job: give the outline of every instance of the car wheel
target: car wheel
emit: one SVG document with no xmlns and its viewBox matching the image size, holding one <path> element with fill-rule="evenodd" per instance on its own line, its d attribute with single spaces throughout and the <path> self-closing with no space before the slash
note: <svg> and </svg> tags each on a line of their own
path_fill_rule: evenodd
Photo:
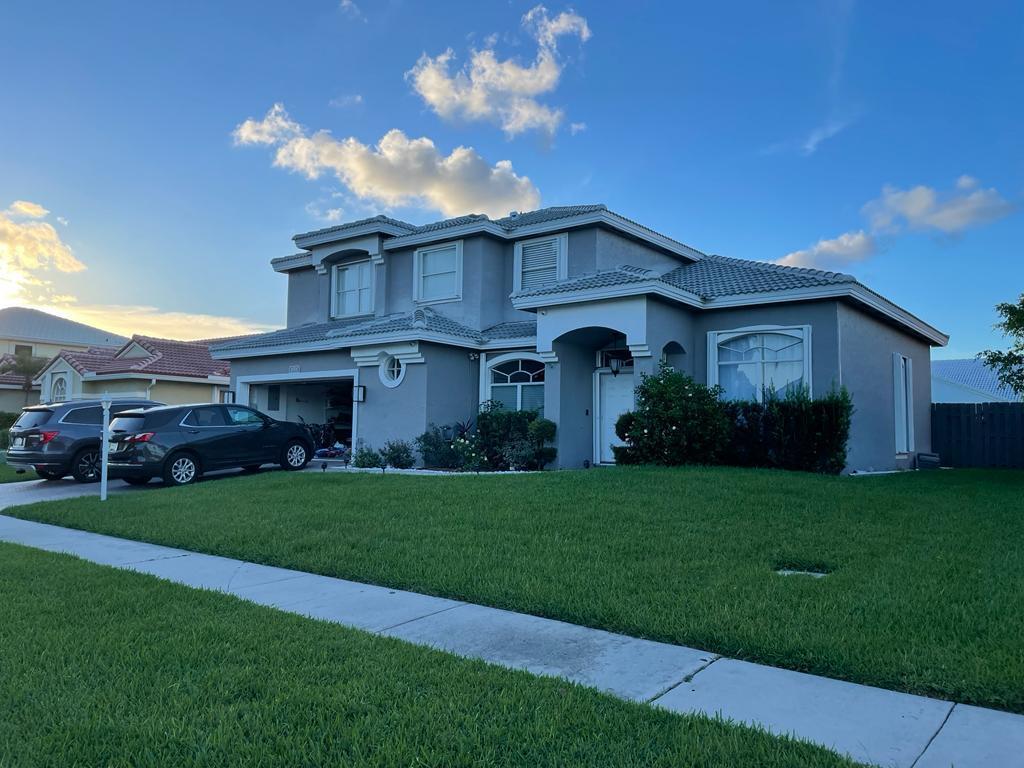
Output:
<svg viewBox="0 0 1024 768">
<path fill-rule="evenodd" d="M 53 481 L 62 479 L 64 475 L 61 473 L 44 470 L 36 470 L 37 475 L 42 479 L 50 481 Z"/>
<path fill-rule="evenodd" d="M 288 443 L 285 447 L 281 464 L 284 469 L 292 471 L 302 469 L 309 463 L 310 457 L 309 451 L 306 445 L 300 441 L 295 440 Z"/>
<path fill-rule="evenodd" d="M 137 486 L 141 486 L 145 485 L 149 483 L 151 479 L 150 477 L 132 477 L 128 478 L 123 478 L 126 483 L 130 485 Z"/>
<path fill-rule="evenodd" d="M 98 448 L 85 448 L 78 452 L 73 459 L 71 465 L 71 474 L 77 482 L 84 483 L 96 482 L 100 479 L 102 459 Z"/>
<path fill-rule="evenodd" d="M 168 485 L 181 486 L 190 484 L 196 480 L 200 473 L 198 463 L 193 455 L 185 453 L 173 454 L 166 462 L 163 476 L 164 482 Z"/>
</svg>

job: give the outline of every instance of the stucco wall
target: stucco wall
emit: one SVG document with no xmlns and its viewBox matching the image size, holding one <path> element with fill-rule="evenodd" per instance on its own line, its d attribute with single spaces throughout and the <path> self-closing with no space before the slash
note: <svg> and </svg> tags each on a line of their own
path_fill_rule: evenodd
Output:
<svg viewBox="0 0 1024 768">
<path fill-rule="evenodd" d="M 557 364 L 547 365 L 545 372 L 546 379 L 545 394 L 545 417 L 557 423 L 556 439 L 555 443 L 558 453 L 554 466 L 560 468 L 580 468 L 585 461 L 593 461 L 593 387 L 595 364 L 595 353 L 593 345 L 563 340 L 554 342 L 553 349 L 558 358 Z"/>
<path fill-rule="evenodd" d="M 841 303 L 838 307 L 838 326 L 841 340 L 842 360 L 842 381 L 853 397 L 855 409 L 853 417 L 847 469 L 884 470 L 911 466 L 911 460 L 896 456 L 895 438 L 893 353 L 900 353 L 913 360 L 914 452 L 927 452 L 931 450 L 930 409 L 931 396 L 930 365 L 930 348 L 927 343 L 850 306 Z"/>
<path fill-rule="evenodd" d="M 37 389 L 26 394 L 22 389 L 14 389 L 0 388 L 0 412 L 14 413 L 18 412 L 27 405 L 33 405 L 39 403 L 39 393 Z"/>
<path fill-rule="evenodd" d="M 88 348 L 88 345 L 74 344 L 48 343 L 29 340 L 22 340 L 10 338 L 0 338 L 0 354 L 5 353 L 15 354 L 16 346 L 32 346 L 32 356 L 48 358 L 55 356 L 63 349 L 76 350 L 83 350 Z"/>
</svg>

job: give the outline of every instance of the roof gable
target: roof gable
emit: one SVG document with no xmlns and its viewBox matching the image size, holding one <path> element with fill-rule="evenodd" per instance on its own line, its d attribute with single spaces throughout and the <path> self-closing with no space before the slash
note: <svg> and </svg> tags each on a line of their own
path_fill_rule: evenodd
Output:
<svg viewBox="0 0 1024 768">
<path fill-rule="evenodd" d="M 38 310 L 24 307 L 8 307 L 0 310 L 0 338 L 22 339 L 55 344 L 90 345 L 116 345 L 125 341 L 125 337 Z"/>
</svg>

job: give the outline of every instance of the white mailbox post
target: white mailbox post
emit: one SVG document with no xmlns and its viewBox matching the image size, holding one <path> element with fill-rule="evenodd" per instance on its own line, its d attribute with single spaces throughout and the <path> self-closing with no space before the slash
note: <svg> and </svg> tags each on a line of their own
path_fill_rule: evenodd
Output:
<svg viewBox="0 0 1024 768">
<path fill-rule="evenodd" d="M 101 501 L 107 500 L 108 472 L 108 463 L 110 432 L 110 415 L 111 397 L 108 393 L 104 393 L 101 398 L 101 402 L 103 415 L 102 423 L 101 444 L 101 466 L 100 489 L 100 497 Z"/>
</svg>

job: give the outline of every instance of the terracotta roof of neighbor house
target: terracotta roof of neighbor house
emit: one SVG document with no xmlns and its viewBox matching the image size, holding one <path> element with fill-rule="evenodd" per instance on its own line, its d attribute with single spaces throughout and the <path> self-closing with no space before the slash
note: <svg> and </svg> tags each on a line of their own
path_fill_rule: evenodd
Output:
<svg viewBox="0 0 1024 768">
<path fill-rule="evenodd" d="M 53 359 L 63 359 L 80 374 L 106 375 L 111 374 L 139 374 L 187 377 L 203 379 L 210 377 L 225 377 L 230 375 L 230 365 L 227 361 L 215 360 L 210 356 L 210 345 L 203 341 L 187 341 L 171 340 L 133 334 L 131 339 L 119 347 L 93 347 L 84 351 L 64 350 Z M 144 353 L 127 356 L 137 348 Z"/>
<path fill-rule="evenodd" d="M 337 341 L 354 340 L 370 337 L 422 332 L 436 334 L 481 344 L 489 341 L 533 337 L 536 332 L 536 321 L 522 321 L 497 324 L 481 331 L 474 330 L 428 307 L 408 313 L 394 314 L 381 317 L 344 319 L 320 323 L 311 323 L 279 331 L 241 338 L 233 342 L 214 345 L 212 351 L 218 354 L 240 350 L 282 347 Z"/>
<path fill-rule="evenodd" d="M 0 373 L 0 385 L 22 387 L 24 384 L 24 377 L 13 372 L 7 371 Z M 0 356 L 0 371 L 4 371 L 7 366 L 13 364 L 16 360 L 15 355 L 8 353 L 2 353 Z"/>
<path fill-rule="evenodd" d="M 0 338 L 22 339 L 57 344 L 86 345 L 118 345 L 124 342 L 126 338 L 113 333 L 31 308 L 21 307 L 9 307 L 0 310 Z"/>
<path fill-rule="evenodd" d="M 997 373 L 980 359 L 964 359 L 935 360 L 931 361 L 931 371 L 933 378 L 941 379 L 976 391 L 981 394 L 990 396 L 994 401 L 1024 402 L 1024 396 L 1019 395 L 999 381 Z"/>
</svg>

